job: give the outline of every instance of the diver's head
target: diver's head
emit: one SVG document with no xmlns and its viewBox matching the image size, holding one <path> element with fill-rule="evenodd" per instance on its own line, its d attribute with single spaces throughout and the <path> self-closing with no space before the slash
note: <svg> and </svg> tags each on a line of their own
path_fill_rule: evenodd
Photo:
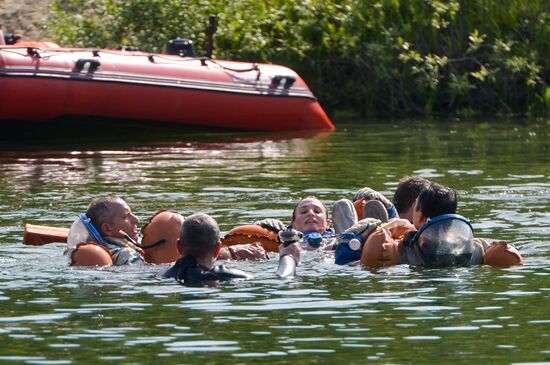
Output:
<svg viewBox="0 0 550 365">
<path fill-rule="evenodd" d="M 433 218 L 445 214 L 452 214 L 456 213 L 457 207 L 457 192 L 453 189 L 436 183 L 432 183 L 421 192 L 416 201 L 413 213 L 413 223 L 418 230 L 429 218 Z"/>
<path fill-rule="evenodd" d="M 411 243 L 419 262 L 422 266 L 435 267 L 458 266 L 468 266 L 470 263 L 475 250 L 473 230 L 468 220 L 461 216 L 453 214 L 448 214 L 440 216 L 428 221 L 414 236 Z"/>
<path fill-rule="evenodd" d="M 393 203 L 398 212 L 399 217 L 408 220 L 413 224 L 413 213 L 416 200 L 422 191 L 428 187 L 431 183 L 429 180 L 418 176 L 405 176 L 398 183 L 393 199 Z"/>
<path fill-rule="evenodd" d="M 220 252 L 221 247 L 219 226 L 213 218 L 206 214 L 195 214 L 188 217 L 183 221 L 180 232 L 178 243 L 178 249 L 182 256 L 192 256 L 198 261 L 208 263 L 211 265 Z"/>
</svg>

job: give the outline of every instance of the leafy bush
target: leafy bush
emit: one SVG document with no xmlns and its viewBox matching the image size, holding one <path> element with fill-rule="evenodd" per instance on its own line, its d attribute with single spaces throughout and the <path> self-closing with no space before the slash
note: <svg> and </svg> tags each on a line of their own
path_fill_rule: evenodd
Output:
<svg viewBox="0 0 550 365">
<path fill-rule="evenodd" d="M 498 2 L 483 0 L 310 0 L 299 2 L 288 0 L 98 0 L 52 0 L 49 20 L 47 26 L 53 40 L 67 46 L 98 47 L 115 47 L 119 45 L 133 45 L 145 50 L 160 52 L 168 39 L 179 37 L 192 39 L 200 53 L 204 50 L 205 28 L 210 15 L 218 16 L 215 57 L 252 61 L 281 63 L 293 68 L 303 76 L 328 110 L 350 110 L 359 115 L 432 114 L 445 115 L 549 113 L 550 107 L 549 69 L 550 39 L 550 3 L 546 0 L 502 0 Z"/>
</svg>

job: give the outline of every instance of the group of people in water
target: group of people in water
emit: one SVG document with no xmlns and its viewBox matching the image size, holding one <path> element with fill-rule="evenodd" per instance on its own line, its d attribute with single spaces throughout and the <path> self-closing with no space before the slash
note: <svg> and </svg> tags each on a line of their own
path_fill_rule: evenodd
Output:
<svg viewBox="0 0 550 365">
<path fill-rule="evenodd" d="M 292 269 L 277 270 L 285 275 L 292 274 L 306 251 L 334 251 L 334 262 L 339 265 L 352 265 L 359 264 L 369 267 L 381 267 L 402 264 L 429 267 L 464 266 L 485 264 L 499 266 L 522 264 L 524 260 L 516 249 L 503 240 L 491 243 L 474 236 L 472 226 L 467 219 L 457 214 L 457 194 L 455 190 L 417 176 L 407 176 L 399 181 L 392 202 L 375 190 L 368 188 L 359 189 L 352 200 L 342 199 L 333 204 L 331 220 L 326 206 L 317 197 L 309 196 L 299 201 L 293 212 L 291 222 L 288 226 L 278 219 L 269 218 L 253 223 L 274 234 L 279 245 L 279 267 L 284 262 L 291 263 Z M 143 240 L 139 243 L 138 220 L 124 200 L 116 195 L 94 199 L 85 214 L 81 214 L 72 225 L 68 241 L 68 252 L 75 265 L 86 264 L 90 254 L 86 249 L 95 250 L 93 264 L 133 265 L 154 262 L 176 262 L 163 275 L 185 283 L 208 282 L 249 277 L 245 272 L 216 264 L 216 260 L 251 260 L 267 258 L 266 250 L 259 242 L 252 242 L 231 246 L 222 246 L 219 227 L 213 218 L 205 214 L 195 214 L 185 218 L 178 213 L 165 211 L 155 216 L 142 228 Z M 99 251 L 106 258 L 102 261 L 96 259 Z"/>
</svg>

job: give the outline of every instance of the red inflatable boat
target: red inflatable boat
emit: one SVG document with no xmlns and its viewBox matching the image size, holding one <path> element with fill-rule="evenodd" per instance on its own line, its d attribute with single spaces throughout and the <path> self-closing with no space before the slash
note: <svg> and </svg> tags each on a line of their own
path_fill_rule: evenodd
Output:
<svg viewBox="0 0 550 365">
<path fill-rule="evenodd" d="M 117 119 L 131 119 L 253 130 L 305 130 L 310 129 L 335 130 L 333 125 L 304 81 L 292 70 L 283 66 L 268 64 L 254 64 L 175 55 L 155 54 L 133 51 L 60 48 L 53 43 L 21 42 L 10 46 L 0 46 L 0 120 L 13 121 L 45 121 L 68 116 L 87 116 Z"/>
</svg>

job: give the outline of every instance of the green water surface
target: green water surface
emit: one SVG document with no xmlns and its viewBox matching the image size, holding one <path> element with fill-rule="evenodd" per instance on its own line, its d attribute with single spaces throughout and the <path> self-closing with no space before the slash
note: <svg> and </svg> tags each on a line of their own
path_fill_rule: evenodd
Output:
<svg viewBox="0 0 550 365">
<path fill-rule="evenodd" d="M 169 128 L 157 130 L 147 126 L 115 128 L 103 125 L 82 134 L 41 131 L 0 138 L 0 364 L 268 364 L 291 363 L 400 364 L 550 364 L 550 121 L 515 120 L 435 122 L 421 121 L 338 123 L 335 133 L 252 133 Z M 277 254 L 262 262 L 227 263 L 255 274 L 252 280 L 223 283 L 217 287 L 185 287 L 157 276 L 167 265 L 94 269 L 68 267 L 61 243 L 32 248 L 21 244 L 24 223 L 67 227 L 96 195 L 118 194 L 128 201 L 143 223 L 158 209 L 175 209 L 186 215 L 202 211 L 215 217 L 224 233 L 234 226 L 267 217 L 289 221 L 293 206 L 300 197 L 314 194 L 330 205 L 339 198 L 351 198 L 357 189 L 368 185 L 391 198 L 399 178 L 413 173 L 459 190 L 459 212 L 472 220 L 477 236 L 514 242 L 525 258 L 525 266 L 503 269 L 481 267 L 422 270 L 404 265 L 378 270 L 334 266 L 332 253 L 312 253 L 304 257 L 296 278 L 285 280 L 276 279 Z"/>
</svg>

